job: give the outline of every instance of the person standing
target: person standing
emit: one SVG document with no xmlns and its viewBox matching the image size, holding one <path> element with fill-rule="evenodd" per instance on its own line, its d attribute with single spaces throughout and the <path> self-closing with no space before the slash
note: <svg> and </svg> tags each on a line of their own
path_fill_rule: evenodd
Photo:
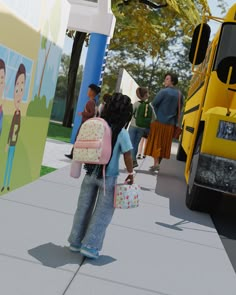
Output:
<svg viewBox="0 0 236 295">
<path fill-rule="evenodd" d="M 78 115 L 81 116 L 82 116 L 81 124 L 82 124 L 87 120 L 91 118 L 95 117 L 96 113 L 96 99 L 95 101 L 96 96 L 100 93 L 101 89 L 100 87 L 94 84 L 90 84 L 88 88 L 88 92 L 87 95 L 89 98 L 88 102 L 86 104 L 83 112 L 79 112 Z M 72 147 L 70 154 L 65 154 L 66 157 L 70 159 L 74 158 L 73 157 L 73 149 Z M 75 139 L 76 139 L 79 132 L 79 128 L 76 135 Z"/>
<path fill-rule="evenodd" d="M 144 154 L 145 149 L 148 136 L 148 132 L 145 132 L 143 136 L 140 141 L 138 149 L 138 154 L 137 159 L 144 159 L 147 157 Z"/>
<path fill-rule="evenodd" d="M 138 87 L 136 91 L 136 95 L 140 100 L 134 103 L 133 108 L 133 114 L 129 128 L 129 133 L 130 137 L 133 147 L 132 153 L 133 165 L 134 168 L 138 167 L 137 157 L 136 159 L 139 143 L 141 139 L 149 130 L 153 112 L 148 100 L 149 93 L 147 88 L 139 87 Z"/>
<path fill-rule="evenodd" d="M 177 123 L 178 119 L 178 102 L 180 98 L 181 107 L 182 109 L 183 101 L 183 97 L 180 91 L 175 87 L 178 83 L 178 78 L 175 74 L 171 73 L 167 73 L 165 76 L 164 83 L 165 88 L 159 91 L 154 99 L 151 104 L 152 104 L 156 117 L 155 121 L 151 123 L 150 131 L 147 142 L 145 153 L 145 155 L 153 157 L 154 161 L 154 165 L 150 167 L 150 171 L 159 171 L 161 162 L 163 158 L 170 159 L 172 141 L 175 127 Z"/>
<path fill-rule="evenodd" d="M 110 125 L 112 132 L 112 155 L 105 172 L 106 188 L 104 193 L 103 169 L 102 165 L 85 164 L 86 174 L 82 183 L 77 208 L 75 213 L 71 232 L 68 239 L 69 247 L 72 252 L 79 252 L 84 256 L 88 258 L 95 259 L 99 258 L 99 251 L 101 250 L 107 227 L 110 223 L 114 212 L 114 193 L 118 175 L 119 175 L 119 159 L 121 154 L 123 154 L 124 160 L 128 173 L 126 180 L 131 185 L 134 180 L 134 174 L 132 164 L 132 158 L 131 154 L 132 146 L 127 130 L 123 128 L 129 120 L 132 113 L 132 106 L 131 99 L 127 96 L 120 93 L 115 93 L 112 97 L 111 101 L 107 108 L 102 113 L 102 118 Z"/>
</svg>

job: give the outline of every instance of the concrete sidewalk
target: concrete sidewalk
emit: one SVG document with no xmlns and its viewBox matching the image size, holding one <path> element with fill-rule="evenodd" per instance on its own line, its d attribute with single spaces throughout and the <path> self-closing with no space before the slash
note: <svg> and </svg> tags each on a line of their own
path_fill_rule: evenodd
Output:
<svg viewBox="0 0 236 295">
<path fill-rule="evenodd" d="M 63 152 L 55 162 L 60 161 L 65 167 L 45 176 L 31 184 L 3 196 L 0 200 L 0 229 L 1 233 L 0 254 L 0 294 L 9 295 L 73 295 L 77 294 L 88 295 L 108 294 L 147 295 L 151 294 L 172 295 L 235 295 L 236 285 L 235 273 L 226 254 L 223 246 L 209 215 L 188 210 L 184 205 L 185 187 L 183 176 L 184 164 L 175 161 L 174 157 L 168 161 L 164 161 L 158 176 L 151 175 L 147 171 L 151 163 L 150 158 L 142 161 L 135 181 L 142 186 L 143 196 L 140 208 L 127 210 L 116 210 L 112 223 L 108 228 L 101 257 L 96 261 L 85 260 L 78 254 L 69 253 L 67 240 L 71 227 L 82 178 L 76 180 L 69 177 L 69 167 L 68 162 L 63 156 L 68 146 L 61 145 Z M 125 179 L 126 174 L 122 164 L 121 170 L 120 181 Z M 58 146 L 54 146 L 53 151 L 53 156 Z M 43 164 L 52 167 L 49 162 Z"/>
</svg>

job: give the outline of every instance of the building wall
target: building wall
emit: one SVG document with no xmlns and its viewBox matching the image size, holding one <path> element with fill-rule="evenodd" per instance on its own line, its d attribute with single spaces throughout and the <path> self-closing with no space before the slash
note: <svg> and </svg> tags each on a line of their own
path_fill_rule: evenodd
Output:
<svg viewBox="0 0 236 295">
<path fill-rule="evenodd" d="M 0 70 L 0 84 L 2 82 L 2 86 L 0 85 L 0 189 L 5 186 L 3 193 L 7 192 L 7 185 L 11 191 L 38 178 L 39 176 L 50 116 L 64 41 L 65 33 L 67 26 L 69 14 L 69 5 L 66 0 L 0 0 L 0 51 L 0 58 L 5 64 L 6 72 Z M 22 63 L 25 73 L 21 74 L 21 78 L 16 79 L 18 70 Z M 17 115 L 20 116 L 20 122 L 14 122 L 13 117 Z M 9 134 L 11 135 L 10 146 L 11 148 L 7 150 L 7 145 L 9 142 Z M 4 182 L 4 178 L 9 180 Z M 9 132 L 12 128 L 13 132 Z"/>
</svg>

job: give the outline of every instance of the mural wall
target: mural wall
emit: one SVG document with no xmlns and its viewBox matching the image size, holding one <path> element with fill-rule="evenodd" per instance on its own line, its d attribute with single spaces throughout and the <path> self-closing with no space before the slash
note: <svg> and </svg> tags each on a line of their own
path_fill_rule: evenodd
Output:
<svg viewBox="0 0 236 295">
<path fill-rule="evenodd" d="M 3 28 L 0 32 L 0 195 L 33 181 L 39 177 L 51 110 L 56 84 L 69 13 L 69 6 L 66 0 L 0 0 L 0 26 Z"/>
</svg>

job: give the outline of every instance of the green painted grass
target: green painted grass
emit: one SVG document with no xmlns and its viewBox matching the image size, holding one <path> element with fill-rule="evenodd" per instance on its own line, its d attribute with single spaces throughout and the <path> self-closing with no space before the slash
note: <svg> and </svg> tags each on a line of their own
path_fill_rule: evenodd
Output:
<svg viewBox="0 0 236 295">
<path fill-rule="evenodd" d="M 41 177 L 54 171 L 58 169 L 56 169 L 51 167 L 44 166 L 41 166 L 40 174 L 40 178 Z"/>
<path fill-rule="evenodd" d="M 64 127 L 59 123 L 50 122 L 49 125 L 47 137 L 53 139 L 65 142 L 70 143 L 70 139 L 72 130 L 72 128 L 68 128 Z"/>
</svg>

